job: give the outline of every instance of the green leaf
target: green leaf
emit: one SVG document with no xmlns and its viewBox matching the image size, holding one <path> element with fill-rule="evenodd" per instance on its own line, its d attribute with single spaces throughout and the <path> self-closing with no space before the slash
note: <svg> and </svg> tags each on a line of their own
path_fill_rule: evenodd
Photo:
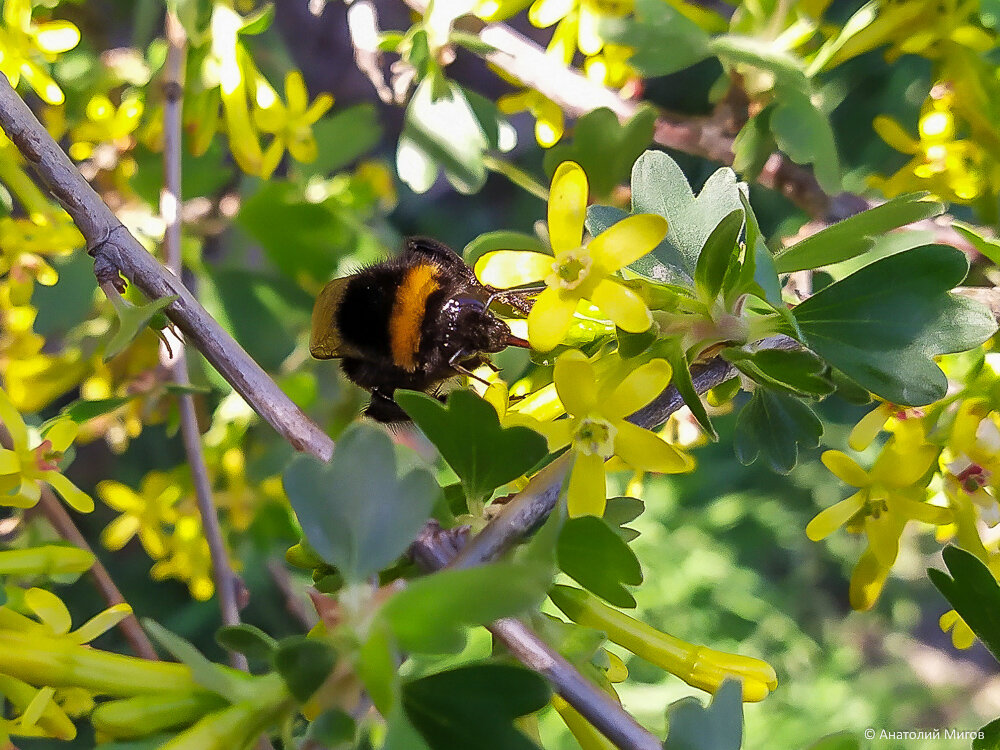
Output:
<svg viewBox="0 0 1000 750">
<path fill-rule="evenodd" d="M 808 94 L 788 86 L 782 86 L 776 89 L 776 104 L 770 119 L 770 126 L 778 147 L 797 164 L 812 164 L 814 173 L 821 188 L 830 195 L 838 193 L 842 190 L 839 159 L 834 134 L 828 116 L 814 105 Z"/>
<path fill-rule="evenodd" d="M 949 544 L 943 551 L 942 556 L 951 576 L 937 569 L 928 569 L 928 577 L 992 654 L 1000 661 L 1000 585 L 990 571 L 980 559 L 967 551 Z"/>
<path fill-rule="evenodd" d="M 94 418 L 113 412 L 121 406 L 138 397 L 139 393 L 132 395 L 93 400 L 78 399 L 62 409 L 61 414 L 68 417 L 73 421 L 80 424 Z"/>
<path fill-rule="evenodd" d="M 949 246 L 927 245 L 884 258 L 829 286 L 798 305 L 794 311 L 807 347 L 870 391 L 891 402 L 909 406 L 927 405 L 945 395 L 948 379 L 933 361 L 934 356 L 971 349 L 989 338 L 998 328 L 991 314 L 979 303 L 947 292 L 964 279 L 969 265 L 964 254 Z"/>
<path fill-rule="evenodd" d="M 752 352 L 732 348 L 723 351 L 723 356 L 745 374 L 766 387 L 787 391 L 796 395 L 823 396 L 833 393 L 834 385 L 828 378 L 824 377 L 825 365 L 819 358 L 807 351 L 768 349 Z"/>
<path fill-rule="evenodd" d="M 143 622 L 143 626 L 151 638 L 178 660 L 189 667 L 195 681 L 202 687 L 223 697 L 232 703 L 238 702 L 242 698 L 247 697 L 248 676 L 234 672 L 212 662 L 203 655 L 187 640 L 165 628 L 156 621 L 146 618 Z"/>
<path fill-rule="evenodd" d="M 542 602 L 551 581 L 549 576 L 541 576 L 534 567 L 518 563 L 502 562 L 473 568 L 443 570 L 409 583 L 406 589 L 394 595 L 381 611 L 381 615 L 395 636 L 398 644 L 405 651 L 428 653 L 455 653 L 465 645 L 465 631 L 468 626 L 486 624 L 503 617 L 518 615 Z"/>
<path fill-rule="evenodd" d="M 270 26 L 273 20 L 275 11 L 273 3 L 266 3 L 265 5 L 244 18 L 244 22 L 239 30 L 239 34 L 247 36 L 258 35 L 266 31 Z"/>
<path fill-rule="evenodd" d="M 712 38 L 710 45 L 711 52 L 730 65 L 734 63 L 752 66 L 772 74 L 777 84 L 789 87 L 798 92 L 809 93 L 810 85 L 805 75 L 802 63 L 799 58 L 785 51 L 768 40 L 764 39 L 733 34 L 724 34 Z"/>
<path fill-rule="evenodd" d="M 688 697 L 672 703 L 668 708 L 668 734 L 663 750 L 739 750 L 742 744 L 743 725 L 742 702 L 742 689 L 739 681 L 726 680 L 713 697 L 709 707 L 704 707 L 696 698 Z"/>
<path fill-rule="evenodd" d="M 548 703 L 550 691 L 543 678 L 536 673 L 519 667 L 496 664 L 480 664 L 456 669 L 424 677 L 404 685 L 402 702 L 407 717 L 433 750 L 455 750 L 459 748 L 475 748 L 479 750 L 537 750 L 537 746 L 513 726 L 514 719 L 538 711 Z"/>
<path fill-rule="evenodd" d="M 790 246 L 775 257 L 775 267 L 780 274 L 816 268 L 841 262 L 865 253 L 873 247 L 875 238 L 897 228 L 938 215 L 945 209 L 941 202 L 925 200 L 927 193 L 915 193 L 900 196 L 834 224 Z"/>
<path fill-rule="evenodd" d="M 354 744 L 357 728 L 354 719 L 342 709 L 332 708 L 317 716 L 310 724 L 305 737 L 320 747 L 340 747 L 344 744 Z"/>
<path fill-rule="evenodd" d="M 485 133 L 466 97 L 458 85 L 446 80 L 444 93 L 439 98 L 433 95 L 434 77 L 427 77 L 419 84 L 408 105 L 404 119 L 403 131 L 399 139 L 396 162 L 399 176 L 415 193 L 424 193 L 434 184 L 440 169 L 457 191 L 468 194 L 477 192 L 486 181 L 486 171 L 482 157 L 489 144 Z"/>
<path fill-rule="evenodd" d="M 391 641 L 392 637 L 388 628 L 381 621 L 376 621 L 369 630 L 368 638 L 361 646 L 358 652 L 355 668 L 376 709 L 384 716 L 389 716 L 396 705 L 399 690 L 397 668 L 398 656 Z"/>
<path fill-rule="evenodd" d="M 284 472 L 283 481 L 285 490 L 311 547 L 349 581 L 362 581 L 372 574 L 392 564 L 407 548 L 428 518 L 440 494 L 440 489 L 428 471 L 416 468 L 401 477 L 397 475 L 397 460 L 391 441 L 384 431 L 368 424 L 354 424 L 344 432 L 329 463 L 325 464 L 310 456 L 301 455 L 294 458 Z"/>
<path fill-rule="evenodd" d="M 216 634 L 216 641 L 223 647 L 230 651 L 244 654 L 248 657 L 268 661 L 278 644 L 276 640 L 257 627 L 247 624 L 240 625 L 224 627 L 219 629 Z"/>
<path fill-rule="evenodd" d="M 273 657 L 274 666 L 295 698 L 302 702 L 307 701 L 326 680 L 332 671 L 337 661 L 337 653 L 328 642 L 305 636 L 292 636 L 282 640 L 275 651 Z"/>
<path fill-rule="evenodd" d="M 592 516 L 567 519 L 559 536 L 557 551 L 560 568 L 583 587 L 617 607 L 632 608 L 636 606 L 636 600 L 622 584 L 639 585 L 643 579 L 640 564 L 634 553 L 612 526 L 602 519 Z"/>
<path fill-rule="evenodd" d="M 716 298 L 723 287 L 723 282 L 735 254 L 739 252 L 738 240 L 743 227 L 744 219 L 743 209 L 741 208 L 726 215 L 710 234 L 698 257 L 694 278 L 696 286 L 703 301 L 710 303 Z"/>
<path fill-rule="evenodd" d="M 975 249 L 994 264 L 1000 265 L 1000 242 L 983 236 L 977 232 L 976 228 L 963 222 L 952 220 L 952 226 L 975 247 Z"/>
<path fill-rule="evenodd" d="M 377 146 L 382 136 L 382 125 L 374 104 L 367 102 L 340 109 L 311 126 L 318 146 L 317 158 L 312 163 L 296 165 L 296 169 L 304 175 L 329 175 L 357 159 Z"/>
<path fill-rule="evenodd" d="M 734 158 L 732 167 L 744 180 L 754 180 L 760 174 L 767 160 L 778 147 L 771 131 L 770 117 L 774 110 L 774 105 L 768 105 L 746 122 L 737 135 L 733 144 Z"/>
<path fill-rule="evenodd" d="M 972 741 L 972 750 L 1000 750 L 1000 717 L 985 725 L 979 730 L 980 734 L 984 735 L 982 739 L 977 738 Z"/>
<path fill-rule="evenodd" d="M 676 162 L 665 153 L 647 150 L 632 167 L 632 213 L 652 213 L 665 217 L 668 222 L 667 237 L 650 254 L 632 264 L 629 268 L 639 274 L 654 281 L 692 285 L 698 258 L 708 238 L 723 219 L 734 211 L 742 209 L 740 190 L 735 173 L 731 168 L 721 168 L 711 175 L 696 199 L 684 174 Z"/>
<path fill-rule="evenodd" d="M 660 342 L 658 351 L 667 359 L 673 371 L 671 383 L 677 390 L 708 437 L 713 441 L 718 441 L 718 435 L 707 412 L 705 405 L 694 386 L 690 370 L 690 365 L 687 355 L 681 348 L 680 339 L 675 337 Z"/>
<path fill-rule="evenodd" d="M 823 431 L 822 423 L 810 407 L 800 399 L 792 395 L 758 388 L 737 418 L 734 445 L 737 457 L 743 465 L 751 465 L 761 454 L 774 471 L 786 475 L 797 464 L 799 448 L 816 448 Z"/>
<path fill-rule="evenodd" d="M 471 391 L 457 390 L 449 394 L 446 405 L 422 392 L 397 390 L 394 398 L 438 449 L 444 459 L 459 477 L 468 497 L 479 502 L 485 501 L 495 489 L 521 476 L 541 460 L 548 453 L 545 438 L 526 427 L 501 427 L 497 413 L 491 405 Z"/>
<path fill-rule="evenodd" d="M 591 197 L 608 197 L 615 188 L 629 177 L 630 170 L 635 160 L 651 142 L 656 116 L 655 109 L 647 105 L 639 107 L 631 119 L 623 124 L 611 110 L 605 107 L 594 110 L 580 117 L 574 126 L 572 143 L 565 139 L 546 151 L 543 163 L 546 173 L 551 176 L 562 161 L 573 161 L 579 164 L 587 175 Z"/>
<path fill-rule="evenodd" d="M 128 347 L 131 343 L 148 325 L 155 315 L 163 310 L 179 298 L 179 295 L 172 295 L 152 301 L 144 305 L 135 306 L 125 302 L 115 305 L 115 312 L 118 318 L 118 327 L 115 334 L 105 347 L 104 355 L 104 361 L 107 362 Z"/>
<path fill-rule="evenodd" d="M 535 252 L 546 252 L 545 246 L 536 236 L 520 232 L 500 230 L 481 234 L 466 245 L 462 253 L 464 259 L 470 267 L 485 253 L 497 250 L 527 250 Z"/>
<path fill-rule="evenodd" d="M 639 532 L 625 525 L 636 519 L 645 509 L 644 501 L 633 497 L 621 496 L 608 499 L 603 517 L 606 522 L 611 525 L 627 544 L 639 536 Z"/>
<path fill-rule="evenodd" d="M 635 49 L 628 62 L 647 77 L 667 75 L 684 69 L 710 56 L 709 46 L 710 38 L 698 25 L 669 4 L 658 0 L 635 0 L 633 16 L 620 18 L 602 17 L 599 27 L 601 37 L 607 41 L 626 45 Z"/>
</svg>

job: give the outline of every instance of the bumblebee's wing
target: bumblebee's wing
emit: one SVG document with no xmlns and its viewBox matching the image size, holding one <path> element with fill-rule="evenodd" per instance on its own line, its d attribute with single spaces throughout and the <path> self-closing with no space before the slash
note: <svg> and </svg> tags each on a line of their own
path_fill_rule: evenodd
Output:
<svg viewBox="0 0 1000 750">
<path fill-rule="evenodd" d="M 348 284 L 352 277 L 344 277 L 329 282 L 319 294 L 314 305 L 311 322 L 310 352 L 316 359 L 328 359 L 350 354 L 344 348 L 337 322 L 337 313 Z"/>
</svg>

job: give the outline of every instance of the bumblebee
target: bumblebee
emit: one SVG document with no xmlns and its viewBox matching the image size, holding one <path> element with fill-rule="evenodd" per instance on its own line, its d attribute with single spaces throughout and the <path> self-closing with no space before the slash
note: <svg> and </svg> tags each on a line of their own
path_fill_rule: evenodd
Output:
<svg viewBox="0 0 1000 750">
<path fill-rule="evenodd" d="M 371 265 L 354 274 L 328 282 L 317 298 L 312 315 L 310 353 L 317 359 L 340 358 L 342 371 L 350 380 L 371 393 L 371 401 L 364 413 L 378 421 L 388 423 L 410 420 L 393 399 L 395 389 L 413 389 L 436 394 L 441 383 L 458 374 L 471 375 L 470 369 L 486 361 L 485 354 L 498 352 L 511 345 L 528 348 L 528 342 L 513 335 L 507 325 L 487 310 L 494 298 L 499 298 L 525 312 L 531 307 L 519 296 L 482 285 L 459 255 L 445 245 L 429 238 L 408 238 L 400 256 Z"/>
</svg>

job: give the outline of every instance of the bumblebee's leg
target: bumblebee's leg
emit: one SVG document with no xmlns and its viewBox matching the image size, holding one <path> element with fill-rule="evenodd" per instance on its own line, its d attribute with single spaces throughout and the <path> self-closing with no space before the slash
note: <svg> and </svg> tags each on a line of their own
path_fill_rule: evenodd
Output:
<svg viewBox="0 0 1000 750">
<path fill-rule="evenodd" d="M 449 360 L 449 365 L 453 370 L 477 381 L 488 387 L 492 384 L 490 382 L 477 375 L 471 370 L 460 363 L 461 358 L 468 357 L 467 352 L 460 350 L 453 355 Z M 478 357 L 470 361 L 470 364 L 474 364 L 478 366 L 484 363 L 484 358 Z M 485 360 L 495 372 L 497 371 L 489 360 Z"/>
<path fill-rule="evenodd" d="M 458 275 L 469 283 L 480 286 L 472 270 L 464 261 L 461 256 L 448 246 L 430 238 L 422 237 L 408 237 L 401 257 L 416 257 L 426 259 L 439 266 L 447 269 Z"/>
<path fill-rule="evenodd" d="M 377 421 L 390 424 L 411 421 L 409 416 L 393 399 L 391 393 L 377 387 L 371 390 L 372 399 L 364 414 Z"/>
</svg>

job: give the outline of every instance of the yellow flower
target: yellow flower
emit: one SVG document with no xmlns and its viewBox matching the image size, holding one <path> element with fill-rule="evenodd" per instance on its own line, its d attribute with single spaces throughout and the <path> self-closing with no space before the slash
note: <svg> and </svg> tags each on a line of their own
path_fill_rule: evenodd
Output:
<svg viewBox="0 0 1000 750">
<path fill-rule="evenodd" d="M 0 505 L 25 508 L 34 506 L 40 498 L 42 484 L 48 484 L 73 508 L 82 513 L 93 511 L 94 501 L 58 471 L 58 462 L 76 437 L 77 425 L 70 419 L 59 419 L 47 430 L 42 441 L 31 446 L 27 426 L 5 391 L 0 388 L 0 420 L 11 438 L 13 449 L 0 448 Z"/>
<path fill-rule="evenodd" d="M 963 496 L 975 503 L 981 518 L 993 527 L 1000 521 L 1000 512 L 995 495 L 998 473 L 1000 469 L 1000 428 L 993 417 L 987 401 L 983 399 L 967 399 L 961 403 L 955 417 L 947 445 L 946 455 L 950 458 L 943 472 L 945 494 L 957 505 L 964 505 Z"/>
<path fill-rule="evenodd" d="M 501 96 L 497 101 L 498 109 L 505 114 L 512 114 L 523 111 L 529 112 L 535 119 L 535 136 L 538 144 L 544 148 L 549 148 L 557 143 L 562 138 L 565 128 L 565 124 L 563 112 L 560 106 L 537 91 L 530 89 L 526 89 Z"/>
<path fill-rule="evenodd" d="M 54 594 L 44 589 L 32 588 L 24 592 L 24 603 L 38 619 L 40 623 L 31 623 L 30 631 L 52 637 L 58 637 L 75 644 L 82 645 L 88 643 L 118 624 L 132 613 L 132 608 L 126 603 L 117 604 L 99 613 L 75 630 L 71 630 L 72 624 L 71 615 L 63 602 Z"/>
<path fill-rule="evenodd" d="M 528 337 L 532 347 L 540 351 L 549 351 L 562 341 L 569 328 L 578 303 L 588 298 L 615 324 L 626 331 L 641 332 L 648 329 L 652 321 L 651 314 L 639 295 L 615 278 L 616 272 L 652 251 L 666 235 L 667 223 L 663 217 L 649 214 L 630 215 L 583 245 L 583 236 L 588 194 L 587 178 L 581 167 L 574 162 L 562 162 L 554 174 L 548 207 L 548 231 L 555 258 L 544 254 L 521 251 L 498 251 L 485 254 L 476 264 L 476 273 L 483 282 L 496 287 L 507 288 L 544 280 L 546 287 L 538 296 L 528 317 Z"/>
<path fill-rule="evenodd" d="M 552 452 L 568 445 L 575 455 L 568 486 L 569 516 L 602 515 L 606 504 L 605 461 L 615 454 L 634 469 L 663 473 L 687 472 L 694 468 L 694 460 L 652 432 L 628 422 L 625 418 L 649 403 L 668 386 L 672 374 L 670 366 L 665 360 L 655 359 L 634 369 L 622 380 L 615 378 L 598 382 L 593 366 L 581 352 L 571 349 L 557 358 L 554 375 L 556 391 L 570 417 L 549 423 L 540 423 L 536 428 L 546 436 Z"/>
<path fill-rule="evenodd" d="M 0 276 L 9 272 L 20 276 L 29 275 L 45 286 L 53 286 L 58 280 L 58 273 L 45 261 L 44 256 L 56 257 L 70 254 L 84 245 L 83 237 L 69 220 L 68 216 L 63 215 L 57 220 L 39 217 L 40 221 L 24 218 L 3 217 L 0 221 Z"/>
<path fill-rule="evenodd" d="M 807 536 L 813 541 L 820 541 L 846 523 L 850 531 L 863 532 L 868 536 L 871 553 L 882 570 L 891 567 L 898 555 L 899 537 L 907 521 L 914 520 L 936 525 L 951 522 L 952 515 L 949 509 L 925 503 L 926 488 L 917 484 L 927 473 L 939 452 L 935 446 L 926 444 L 901 450 L 894 438 L 887 443 L 871 470 L 866 471 L 844 453 L 834 450 L 826 451 L 821 458 L 824 464 L 838 478 L 860 491 L 820 512 L 806 527 Z"/>
<path fill-rule="evenodd" d="M 329 110 L 333 103 L 333 97 L 326 93 L 320 94 L 310 105 L 308 95 L 302 74 L 295 69 L 287 73 L 285 83 L 286 106 L 267 82 L 259 75 L 256 81 L 255 120 L 261 131 L 274 134 L 274 138 L 264 153 L 260 176 L 267 180 L 278 165 L 286 149 L 298 162 L 307 163 L 314 161 L 317 155 L 317 145 L 311 126 Z"/>
<path fill-rule="evenodd" d="M 90 158 L 99 144 L 106 143 L 114 144 L 121 152 L 131 147 L 131 136 L 138 126 L 142 116 L 144 107 L 142 99 L 134 95 L 126 96 L 117 107 L 103 93 L 92 97 L 86 107 L 86 119 L 71 130 L 72 143 L 69 150 L 70 155 L 73 159 L 82 160 Z"/>
<path fill-rule="evenodd" d="M 64 101 L 63 92 L 38 61 L 52 62 L 58 54 L 70 50 L 79 43 L 80 33 L 76 26 L 67 21 L 58 20 L 39 24 L 32 21 L 32 5 L 30 0 L 4 0 L 0 30 L 0 70 L 8 79 L 12 86 L 16 87 L 22 77 L 46 104 L 59 105 Z"/>
<path fill-rule="evenodd" d="M 144 477 L 138 493 L 125 485 L 111 480 L 102 481 L 97 486 L 98 495 L 104 503 L 120 513 L 101 533 L 101 542 L 108 550 L 119 550 L 137 534 L 143 547 L 152 558 L 159 559 L 167 554 L 166 535 L 164 527 L 174 524 L 179 516 L 175 507 L 182 494 L 182 487 L 169 475 L 154 471 Z"/>
<path fill-rule="evenodd" d="M 156 580 L 162 580 L 169 577 L 180 579 L 186 583 L 192 596 L 199 601 L 205 601 L 211 598 L 214 592 L 214 584 L 211 574 L 211 557 L 208 545 L 203 532 L 200 517 L 196 514 L 179 517 L 167 542 L 167 555 L 155 563 L 151 570 L 151 576 Z"/>
</svg>

